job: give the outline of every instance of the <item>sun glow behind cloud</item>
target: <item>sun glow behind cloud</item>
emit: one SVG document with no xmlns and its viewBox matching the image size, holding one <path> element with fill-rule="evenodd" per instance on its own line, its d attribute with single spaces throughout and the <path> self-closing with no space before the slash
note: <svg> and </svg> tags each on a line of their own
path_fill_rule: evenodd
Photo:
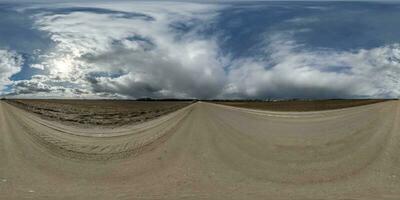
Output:
<svg viewBox="0 0 400 200">
<path fill-rule="evenodd" d="M 30 16 L 33 20 L 33 28 L 48 36 L 55 45 L 33 56 L 20 73 L 16 74 L 21 68 L 23 60 L 17 51 L 13 54 L 15 62 L 10 62 L 6 55 L 0 55 L 5 62 L 15 67 L 0 67 L 1 85 L 9 85 L 10 89 L 2 92 L 18 96 L 36 97 L 135 98 L 145 97 L 212 98 L 331 98 L 396 97 L 400 95 L 398 78 L 400 74 L 400 41 L 392 40 L 389 34 L 398 30 L 375 32 L 358 32 L 364 29 L 364 25 L 349 21 L 350 17 L 357 17 L 357 10 L 366 10 L 372 15 L 384 15 L 376 7 L 360 4 L 353 8 L 346 8 L 343 4 L 303 3 L 275 3 L 226 4 L 183 3 L 163 2 L 121 2 L 103 3 L 70 3 L 36 4 L 18 7 L 19 12 Z M 31 67 L 40 71 L 27 79 L 10 80 L 11 75 L 20 76 Z M 330 14 L 340 12 L 349 17 L 332 22 Z M 340 34 L 344 35 L 342 39 L 350 42 L 332 41 L 324 37 L 333 38 Z M 346 45 L 352 42 L 347 37 L 355 37 L 353 46 Z M 357 34 L 366 35 L 362 41 Z M 398 23 L 393 20 L 388 28 Z M 350 26 L 361 26 L 353 31 Z M 328 35 L 336 30 L 337 34 Z M 388 10 L 396 14 L 397 10 Z M 311 13 L 308 17 L 303 13 Z"/>
</svg>

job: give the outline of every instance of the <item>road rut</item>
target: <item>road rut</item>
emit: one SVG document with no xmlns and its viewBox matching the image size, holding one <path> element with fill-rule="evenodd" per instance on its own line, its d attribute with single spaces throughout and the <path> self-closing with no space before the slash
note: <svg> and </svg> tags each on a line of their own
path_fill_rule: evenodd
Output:
<svg viewBox="0 0 400 200">
<path fill-rule="evenodd" d="M 400 101 L 388 101 L 382 103 L 337 110 L 313 112 L 273 112 L 245 109 L 207 103 L 199 102 L 157 119 L 139 125 L 110 129 L 82 129 L 44 120 L 4 102 L 0 102 L 0 199 L 203 199 L 400 199 Z"/>
</svg>

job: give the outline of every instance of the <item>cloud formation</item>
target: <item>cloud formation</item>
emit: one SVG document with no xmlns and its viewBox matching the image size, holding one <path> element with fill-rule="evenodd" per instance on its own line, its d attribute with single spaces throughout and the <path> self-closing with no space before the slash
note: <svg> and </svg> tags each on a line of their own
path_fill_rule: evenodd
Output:
<svg viewBox="0 0 400 200">
<path fill-rule="evenodd" d="M 98 12 L 84 12 L 76 8 L 63 10 L 59 8 L 47 8 L 48 12 L 36 15 L 36 26 L 41 30 L 51 33 L 51 39 L 57 43 L 55 50 L 42 57 L 43 62 L 32 66 L 47 71 L 50 78 L 58 78 L 70 83 L 74 87 L 78 86 L 82 89 L 89 89 L 96 94 L 108 93 L 112 95 L 122 95 L 130 98 L 151 97 L 190 97 L 211 98 L 219 93 L 223 85 L 224 79 L 220 61 L 218 57 L 218 48 L 214 40 L 198 38 L 195 33 L 201 26 L 205 26 L 215 13 L 215 6 L 196 4 L 171 4 L 155 6 L 148 3 L 139 3 L 134 6 L 130 4 L 120 4 L 118 12 L 113 4 L 96 5 Z M 190 28 L 194 30 L 184 32 L 180 29 Z M 134 15 L 126 15 L 125 12 L 138 13 Z M 21 93 L 16 86 L 14 93 Z M 31 92 L 36 93 L 36 89 Z"/>
<path fill-rule="evenodd" d="M 298 7 L 286 5 L 274 8 L 278 16 L 285 12 L 289 13 L 288 17 L 267 23 L 270 30 L 262 29 L 263 25 L 244 24 L 239 15 L 247 9 L 258 9 L 246 16 L 255 22 L 269 13 L 256 6 L 249 7 L 235 4 L 216 4 L 160 2 L 156 3 L 136 2 L 127 2 L 103 3 L 66 3 L 30 5 L 18 9 L 22 13 L 29 13 L 34 22 L 32 27 L 48 35 L 55 46 L 37 54 L 29 66 L 40 71 L 27 79 L 9 81 L 10 77 L 21 69 L 24 60 L 17 52 L 0 50 L 0 90 L 9 84 L 8 94 L 16 96 L 29 97 L 98 98 L 139 98 L 143 97 L 164 98 L 354 98 L 372 97 L 377 98 L 399 97 L 400 93 L 400 43 L 382 44 L 376 47 L 346 50 L 331 48 L 313 48 L 303 41 L 298 41 L 296 36 L 310 33 L 314 27 L 308 25 L 321 23 L 318 16 L 305 17 L 291 14 Z M 226 12 L 229 16 L 238 13 L 239 19 L 226 17 Z M 316 9 L 307 4 L 302 9 Z M 327 8 L 317 4 L 319 8 Z M 223 45 L 229 40 L 229 45 Z"/>
<path fill-rule="evenodd" d="M 228 76 L 229 82 L 224 92 L 226 96 L 235 96 L 239 98 L 334 98 L 386 98 L 395 97 L 400 94 L 400 45 L 396 44 L 375 48 L 369 50 L 345 51 L 322 50 L 316 51 L 304 50 L 301 45 L 287 37 L 283 37 L 279 35 L 267 39 L 268 43 L 264 52 L 269 55 L 269 59 L 262 61 L 251 59 L 240 60 L 233 64 Z"/>
<path fill-rule="evenodd" d="M 11 83 L 10 78 L 11 76 L 19 71 L 23 63 L 23 58 L 19 55 L 12 51 L 4 50 L 5 49 L 0 49 L 0 94 L 2 94 L 1 92 L 7 84 Z"/>
</svg>

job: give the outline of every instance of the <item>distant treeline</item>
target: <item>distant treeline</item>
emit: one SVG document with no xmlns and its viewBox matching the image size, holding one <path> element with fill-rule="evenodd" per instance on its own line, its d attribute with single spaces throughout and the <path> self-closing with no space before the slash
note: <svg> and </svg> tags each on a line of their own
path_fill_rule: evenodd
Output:
<svg viewBox="0 0 400 200">
<path fill-rule="evenodd" d="M 374 99 L 370 98 L 360 99 L 342 99 L 338 98 L 326 99 L 277 99 L 201 99 L 181 98 L 183 99 L 175 98 L 165 98 L 161 99 L 149 98 L 140 98 L 138 99 L 67 99 L 70 100 L 97 100 L 124 101 L 196 101 L 217 102 L 276 102 L 283 101 L 287 102 L 294 101 L 343 101 L 364 100 L 399 100 L 397 99 Z M 9 98 L 1 97 L 0 100 L 18 100 L 18 98 Z M 66 100 L 64 99 L 44 99 L 47 100 Z"/>
<path fill-rule="evenodd" d="M 396 99 L 366 99 L 368 98 L 362 99 L 345 99 L 336 98 L 332 99 L 263 99 L 221 99 L 205 100 L 203 101 L 216 102 L 277 102 L 284 101 L 282 102 L 300 101 L 345 101 L 364 100 L 398 100 Z"/>
<path fill-rule="evenodd" d="M 135 100 L 136 101 L 198 101 L 198 99 L 185 99 L 169 98 L 161 99 L 145 98 L 140 98 Z"/>
<path fill-rule="evenodd" d="M 139 98 L 141 99 L 136 99 L 136 101 L 196 101 L 217 102 L 281 102 L 302 101 L 342 101 L 367 100 L 369 101 L 374 100 L 398 100 L 396 99 L 374 99 L 370 98 L 358 99 L 342 99 L 338 98 L 326 99 L 279 99 L 179 99 L 171 98 L 161 99 L 143 98 Z"/>
</svg>

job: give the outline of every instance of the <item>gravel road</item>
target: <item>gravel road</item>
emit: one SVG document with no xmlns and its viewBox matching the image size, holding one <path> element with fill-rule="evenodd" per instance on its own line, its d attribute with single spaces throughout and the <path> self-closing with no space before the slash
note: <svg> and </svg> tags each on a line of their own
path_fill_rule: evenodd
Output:
<svg viewBox="0 0 400 200">
<path fill-rule="evenodd" d="M 388 101 L 380 103 L 344 109 L 312 112 L 273 112 L 231 107 L 202 102 L 195 103 L 177 111 L 151 121 L 136 125 L 110 129 L 104 128 L 85 129 L 61 124 L 53 121 L 47 121 L 4 102 L 0 102 L 0 199 L 93 199 L 97 200 L 124 199 L 286 199 L 344 199 L 348 200 L 363 199 L 400 199 L 400 101 Z"/>
</svg>

